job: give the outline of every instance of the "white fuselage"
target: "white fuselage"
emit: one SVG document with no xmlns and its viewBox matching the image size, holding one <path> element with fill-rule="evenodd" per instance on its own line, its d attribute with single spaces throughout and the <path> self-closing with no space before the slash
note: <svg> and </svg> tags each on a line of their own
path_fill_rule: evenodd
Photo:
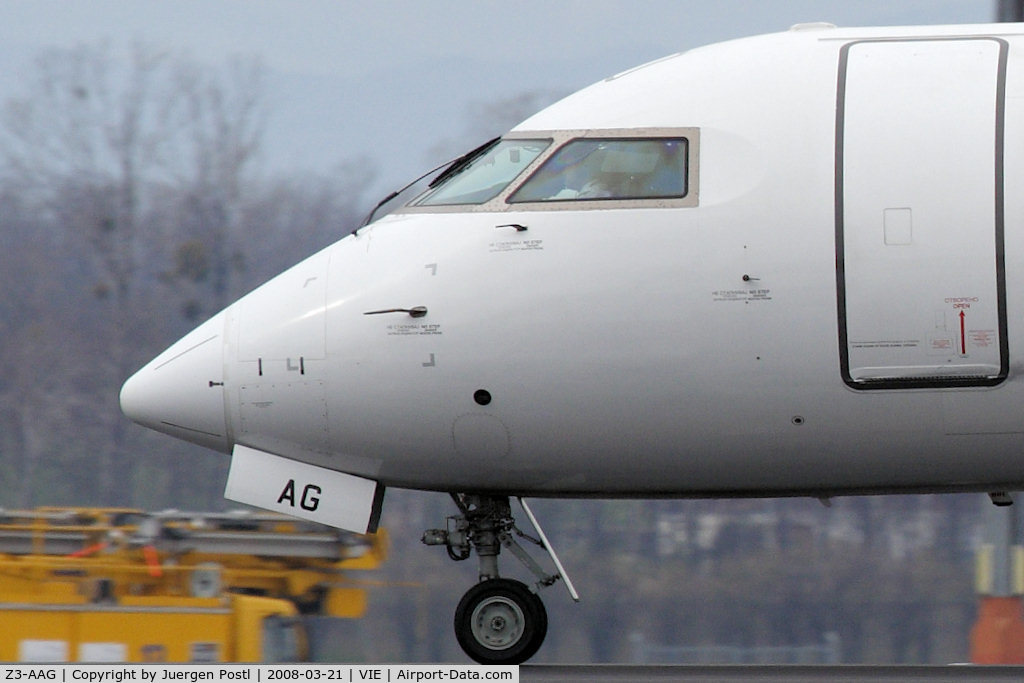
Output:
<svg viewBox="0 0 1024 683">
<path fill-rule="evenodd" d="M 555 141 L 496 198 L 476 205 L 412 207 L 393 213 L 318 253 L 244 297 L 160 356 L 125 384 L 125 412 L 143 424 L 229 453 L 236 444 L 404 488 L 558 496 L 825 495 L 847 492 L 1014 489 L 1024 485 L 1024 194 L 1012 190 L 1024 183 L 1024 28 L 982 26 L 855 30 L 806 29 L 708 47 L 648 64 L 585 89 L 522 123 L 509 136 Z M 508 203 L 507 198 L 564 140 L 612 132 L 617 136 L 679 135 L 691 144 L 687 201 L 576 201 L 553 205 Z M 426 307 L 426 315 L 377 311 Z"/>
</svg>

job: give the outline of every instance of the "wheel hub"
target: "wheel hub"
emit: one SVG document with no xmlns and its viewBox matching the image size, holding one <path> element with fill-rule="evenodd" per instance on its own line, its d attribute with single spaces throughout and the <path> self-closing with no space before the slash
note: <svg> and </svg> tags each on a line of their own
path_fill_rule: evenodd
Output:
<svg viewBox="0 0 1024 683">
<path fill-rule="evenodd" d="M 503 650 L 513 646 L 522 638 L 525 619 L 522 610 L 512 601 L 502 597 L 494 597 L 480 603 L 473 612 L 471 622 L 474 636 L 482 644 L 491 649 L 498 650 Z"/>
</svg>

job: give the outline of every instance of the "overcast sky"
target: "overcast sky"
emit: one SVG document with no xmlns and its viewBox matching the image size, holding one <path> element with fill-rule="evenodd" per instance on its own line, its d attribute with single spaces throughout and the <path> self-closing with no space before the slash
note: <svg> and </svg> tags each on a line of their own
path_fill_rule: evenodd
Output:
<svg viewBox="0 0 1024 683">
<path fill-rule="evenodd" d="M 116 47 L 138 42 L 184 52 L 200 62 L 220 63 L 232 56 L 258 56 L 268 71 L 270 119 L 265 163 L 270 169 L 323 170 L 362 154 L 387 178 L 403 178 L 429 163 L 432 148 L 468 136 L 469 107 L 534 91 L 566 93 L 634 65 L 703 44 L 748 35 L 783 30 L 798 22 L 827 21 L 843 26 L 989 22 L 996 16 L 994 0 L 432 0 L 0 0 L 0 99 L 17 94 L 30 55 L 46 47 L 109 42 Z"/>
</svg>

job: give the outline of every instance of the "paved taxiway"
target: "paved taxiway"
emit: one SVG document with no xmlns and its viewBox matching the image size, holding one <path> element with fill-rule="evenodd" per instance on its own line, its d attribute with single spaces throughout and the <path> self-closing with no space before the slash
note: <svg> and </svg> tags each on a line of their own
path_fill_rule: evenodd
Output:
<svg viewBox="0 0 1024 683">
<path fill-rule="evenodd" d="M 523 665 L 520 669 L 520 679 L 523 683 L 614 682 L 640 683 L 646 681 L 665 683 L 675 681 L 707 683 L 733 683 L 758 681 L 808 683 L 815 681 L 850 683 L 889 681 L 931 682 L 935 681 L 964 682 L 977 681 L 1024 682 L 1024 667 L 940 666 L 762 666 L 758 665 L 738 666 L 645 666 L 599 665 L 565 666 Z"/>
</svg>

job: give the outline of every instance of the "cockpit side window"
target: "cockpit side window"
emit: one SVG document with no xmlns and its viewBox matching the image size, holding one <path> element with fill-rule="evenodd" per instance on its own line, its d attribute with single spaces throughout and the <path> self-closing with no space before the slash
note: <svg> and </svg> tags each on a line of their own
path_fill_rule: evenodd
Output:
<svg viewBox="0 0 1024 683">
<path fill-rule="evenodd" d="M 535 159 L 551 144 L 551 140 L 535 139 L 507 139 L 499 142 L 431 188 L 408 205 L 414 207 L 481 204 L 494 198 L 503 190 Z"/>
<path fill-rule="evenodd" d="M 688 142 L 686 138 L 581 138 L 569 142 L 555 152 L 508 199 L 508 203 L 545 202 L 593 200 L 677 199 L 687 196 L 687 174 Z"/>
</svg>

